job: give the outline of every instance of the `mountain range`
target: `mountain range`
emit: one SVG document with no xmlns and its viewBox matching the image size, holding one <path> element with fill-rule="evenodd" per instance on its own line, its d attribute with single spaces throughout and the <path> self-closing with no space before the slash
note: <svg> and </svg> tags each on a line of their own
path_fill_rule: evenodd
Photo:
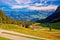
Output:
<svg viewBox="0 0 60 40">
<path fill-rule="evenodd" d="M 5 14 L 9 17 L 14 18 L 12 19 L 17 20 L 30 21 L 34 21 L 44 19 L 53 13 L 55 10 L 44 10 L 46 11 L 40 10 L 29 10 L 25 8 L 21 8 L 23 9 L 17 9 L 9 11 L 3 10 Z M 24 10 L 25 10 L 25 11 L 24 12 Z"/>
<path fill-rule="evenodd" d="M 47 19 L 38 20 L 35 22 L 47 23 L 53 23 L 60 22 L 60 6 L 59 6 L 54 13 L 46 18 Z"/>
</svg>

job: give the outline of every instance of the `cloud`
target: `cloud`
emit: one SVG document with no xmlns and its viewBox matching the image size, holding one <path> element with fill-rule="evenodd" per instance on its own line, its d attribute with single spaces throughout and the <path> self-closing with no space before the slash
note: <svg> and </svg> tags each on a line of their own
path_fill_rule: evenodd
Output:
<svg viewBox="0 0 60 40">
<path fill-rule="evenodd" d="M 30 2 L 32 1 L 30 0 L 15 0 L 18 5 L 12 5 L 11 8 L 13 9 L 24 8 L 28 7 Z"/>
<path fill-rule="evenodd" d="M 10 7 L 13 9 L 24 8 L 29 7 L 29 5 L 14 5 Z"/>
<path fill-rule="evenodd" d="M 27 8 L 33 10 L 45 10 L 56 9 L 58 7 L 52 4 L 47 6 L 44 6 L 48 4 L 47 2 L 49 1 L 53 2 L 54 1 L 58 1 L 60 0 L 32 0 L 34 1 L 30 0 L 12 0 L 14 1 L 10 0 L 7 0 L 3 1 L 5 0 L 0 0 L 0 2 L 3 2 L 4 4 L 11 5 L 9 6 L 13 9 L 22 8 Z M 34 4 L 33 5 L 30 5 L 30 3 Z M 33 2 L 35 2 L 35 4 L 32 3 Z M 40 3 L 37 2 L 39 1 Z M 39 6 L 41 7 L 38 7 Z"/>
<path fill-rule="evenodd" d="M 60 0 L 45 0 L 48 1 L 60 1 Z"/>
<path fill-rule="evenodd" d="M 9 6 L 17 4 L 16 3 L 16 1 L 15 0 L 11 1 L 13 0 L 0 0 L 0 4 L 5 5 L 9 5 Z"/>
<path fill-rule="evenodd" d="M 41 6 L 42 5 L 42 3 L 39 8 L 38 5 L 33 6 L 27 5 L 23 6 L 19 5 L 14 5 L 10 8 L 15 9 L 24 8 L 28 8 L 30 10 L 44 10 L 42 11 L 47 10 L 56 10 L 58 6 L 54 5 L 52 5 L 44 6 L 45 5 Z"/>
<path fill-rule="evenodd" d="M 34 1 L 30 0 L 15 0 L 17 4 L 20 4 L 18 5 L 12 5 L 11 9 L 12 7 L 12 9 L 23 8 L 27 8 L 33 10 L 48 10 L 57 8 L 57 6 L 50 4 L 52 5 L 46 6 L 48 5 L 47 2 L 48 1 L 56 1 L 58 0 L 38 0 L 40 1 L 40 3 L 38 3 L 35 1 L 39 1 L 37 0 L 32 0 Z M 32 1 L 36 2 L 35 4 L 32 4 L 35 6 L 30 6 L 32 5 L 28 4 L 34 2 Z M 38 6 L 43 6 L 41 7 L 36 7 Z"/>
<path fill-rule="evenodd" d="M 40 7 L 32 6 L 27 9 L 34 10 L 49 10 L 54 9 L 55 11 L 58 6 L 52 5 L 48 5 L 50 6 L 44 6 Z"/>
<path fill-rule="evenodd" d="M 13 9 L 20 8 L 24 8 L 25 6 L 13 5 L 11 8 Z"/>
<path fill-rule="evenodd" d="M 14 0 L 19 4 L 27 4 L 31 2 L 31 0 Z"/>
<path fill-rule="evenodd" d="M 45 4 L 42 3 L 36 3 L 35 6 L 41 6 Z"/>
</svg>

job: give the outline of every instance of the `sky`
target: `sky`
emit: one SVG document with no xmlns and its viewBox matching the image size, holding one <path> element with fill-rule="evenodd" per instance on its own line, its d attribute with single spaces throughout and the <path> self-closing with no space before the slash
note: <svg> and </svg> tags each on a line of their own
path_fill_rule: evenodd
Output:
<svg viewBox="0 0 60 40">
<path fill-rule="evenodd" d="M 60 0 L 0 0 L 0 9 L 6 9 L 7 10 L 14 9 L 27 8 L 31 10 L 47 10 L 56 9 L 58 5 L 59 7 L 60 3 Z"/>
</svg>

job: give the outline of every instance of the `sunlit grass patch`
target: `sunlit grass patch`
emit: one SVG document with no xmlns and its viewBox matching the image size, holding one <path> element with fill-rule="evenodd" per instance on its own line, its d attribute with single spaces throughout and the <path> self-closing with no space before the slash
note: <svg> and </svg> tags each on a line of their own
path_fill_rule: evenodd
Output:
<svg viewBox="0 0 60 40">
<path fill-rule="evenodd" d="M 11 40 L 11 39 L 0 37 L 0 40 Z"/>
</svg>

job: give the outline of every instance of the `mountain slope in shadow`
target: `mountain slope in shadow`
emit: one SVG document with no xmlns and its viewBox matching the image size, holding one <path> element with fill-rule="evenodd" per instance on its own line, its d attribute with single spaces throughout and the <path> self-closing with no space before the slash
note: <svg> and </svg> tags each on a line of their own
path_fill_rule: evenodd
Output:
<svg viewBox="0 0 60 40">
<path fill-rule="evenodd" d="M 47 23 L 55 23 L 60 22 L 60 6 L 59 6 L 54 13 L 46 18 L 47 19 L 38 20 L 35 22 Z"/>
</svg>

